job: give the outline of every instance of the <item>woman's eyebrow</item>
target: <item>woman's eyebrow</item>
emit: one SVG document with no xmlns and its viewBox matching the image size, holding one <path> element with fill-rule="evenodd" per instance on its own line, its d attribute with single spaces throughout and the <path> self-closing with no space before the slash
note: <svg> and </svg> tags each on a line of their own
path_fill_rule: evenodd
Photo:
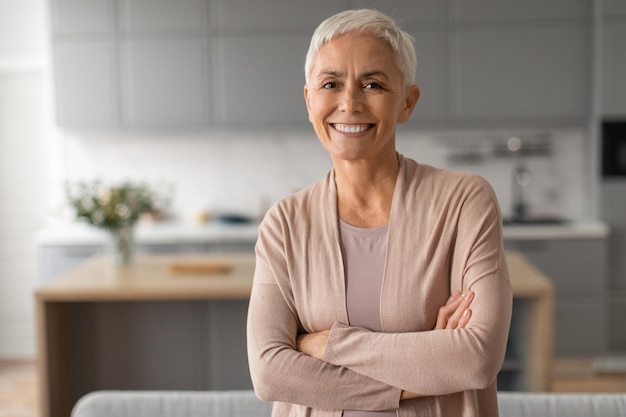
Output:
<svg viewBox="0 0 626 417">
<path fill-rule="evenodd" d="M 318 77 L 325 76 L 331 76 L 336 77 L 338 78 L 343 76 L 343 73 L 339 71 L 328 69 L 330 70 L 322 70 L 318 73 Z"/>
<path fill-rule="evenodd" d="M 366 71 L 360 74 L 360 78 L 366 78 L 370 77 L 377 76 L 387 79 L 389 79 L 388 74 L 381 70 L 369 70 L 371 71 Z M 330 76 L 337 78 L 342 78 L 344 75 L 344 73 L 340 71 L 327 69 L 329 70 L 322 70 L 318 73 L 317 77 Z"/>
<path fill-rule="evenodd" d="M 387 74 L 383 71 L 379 70 L 371 70 L 373 71 L 368 71 L 361 74 L 361 78 L 366 78 L 374 76 L 379 76 L 384 78 L 387 79 L 389 78 Z"/>
</svg>

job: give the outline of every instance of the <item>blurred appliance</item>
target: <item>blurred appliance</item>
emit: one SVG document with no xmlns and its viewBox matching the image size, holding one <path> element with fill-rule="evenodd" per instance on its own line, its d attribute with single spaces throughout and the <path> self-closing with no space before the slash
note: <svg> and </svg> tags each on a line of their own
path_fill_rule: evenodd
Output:
<svg viewBox="0 0 626 417">
<path fill-rule="evenodd" d="M 607 120 L 602 123 L 601 133 L 602 149 L 602 179 L 601 183 L 602 207 L 602 218 L 609 224 L 611 231 L 609 249 L 608 269 L 609 273 L 609 349 L 615 351 L 626 351 L 626 326 L 624 326 L 622 317 L 626 317 L 626 120 Z"/>
<path fill-rule="evenodd" d="M 604 121 L 602 125 L 602 171 L 603 177 L 626 177 L 626 120 L 614 120 L 612 121 Z"/>
</svg>

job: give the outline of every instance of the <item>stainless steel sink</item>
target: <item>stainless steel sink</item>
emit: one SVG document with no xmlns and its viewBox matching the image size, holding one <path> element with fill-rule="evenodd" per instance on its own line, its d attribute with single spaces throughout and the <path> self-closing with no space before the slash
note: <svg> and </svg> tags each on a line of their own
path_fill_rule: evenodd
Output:
<svg viewBox="0 0 626 417">
<path fill-rule="evenodd" d="M 520 226 L 525 225 L 529 226 L 552 225 L 563 225 L 569 223 L 569 220 L 560 217 L 552 216 L 542 216 L 534 217 L 528 216 L 530 217 L 516 218 L 507 218 L 503 219 L 503 225 L 511 225 Z"/>
</svg>

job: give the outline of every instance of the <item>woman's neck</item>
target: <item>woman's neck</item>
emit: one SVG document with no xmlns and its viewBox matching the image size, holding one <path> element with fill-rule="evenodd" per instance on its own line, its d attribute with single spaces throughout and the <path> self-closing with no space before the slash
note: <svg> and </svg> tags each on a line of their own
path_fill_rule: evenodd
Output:
<svg viewBox="0 0 626 417">
<path fill-rule="evenodd" d="M 395 153 L 392 159 L 372 161 L 342 161 L 335 164 L 335 180 L 337 188 L 339 217 L 344 221 L 354 226 L 368 228 L 378 227 L 387 224 L 389 220 L 392 200 L 399 168 L 399 163 Z"/>
</svg>

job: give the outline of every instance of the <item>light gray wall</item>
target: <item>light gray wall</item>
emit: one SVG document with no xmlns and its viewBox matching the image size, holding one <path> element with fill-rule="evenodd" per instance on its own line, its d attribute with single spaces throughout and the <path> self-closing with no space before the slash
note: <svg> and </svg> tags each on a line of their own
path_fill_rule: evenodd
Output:
<svg viewBox="0 0 626 417">
<path fill-rule="evenodd" d="M 46 149 L 45 132 L 46 118 L 45 29 L 43 0 L 0 1 L 0 358 L 18 358 L 31 357 L 35 355 L 33 290 L 38 276 L 36 249 L 32 237 L 34 232 L 45 223 L 46 193 Z"/>
</svg>

